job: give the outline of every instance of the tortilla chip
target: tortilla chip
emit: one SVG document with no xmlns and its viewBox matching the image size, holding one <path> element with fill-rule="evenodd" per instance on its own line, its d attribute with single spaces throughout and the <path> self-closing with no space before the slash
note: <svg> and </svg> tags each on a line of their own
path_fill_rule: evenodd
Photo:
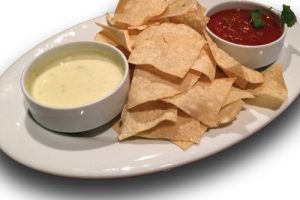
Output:
<svg viewBox="0 0 300 200">
<path fill-rule="evenodd" d="M 115 21 L 114 20 L 114 14 L 112 13 L 106 13 L 105 17 L 106 15 L 106 21 L 109 26 L 112 26 L 118 28 Z"/>
<path fill-rule="evenodd" d="M 98 23 L 95 23 L 103 29 L 101 32 L 104 34 L 105 32 L 106 34 L 104 35 L 119 45 L 123 46 L 125 48 L 130 52 L 132 51 L 132 47 L 135 40 L 136 35 L 130 35 L 128 30 L 120 29 L 102 24 Z"/>
<path fill-rule="evenodd" d="M 205 16 L 204 17 L 205 8 L 198 4 L 197 5 L 197 6 L 186 13 L 180 16 L 171 17 L 170 20 L 171 22 L 179 24 L 177 23 L 180 23 L 185 24 L 191 27 L 197 31 L 202 34 L 209 20 L 209 18 Z"/>
<path fill-rule="evenodd" d="M 137 30 L 142 31 L 148 28 L 150 25 L 143 25 L 139 26 L 132 26 L 128 27 L 128 30 Z"/>
<path fill-rule="evenodd" d="M 234 87 L 233 86 L 230 90 L 229 94 L 226 99 L 222 106 L 223 107 L 224 107 L 230 104 L 239 100 L 245 99 L 254 98 L 254 96 L 251 92 L 246 90 L 242 90 L 238 88 Z"/>
<path fill-rule="evenodd" d="M 149 22 L 139 26 L 130 26 L 126 29 L 131 30 L 142 31 L 150 27 L 151 26 L 157 26 L 166 21 L 162 20 L 159 20 L 157 21 Z"/>
<path fill-rule="evenodd" d="M 212 55 L 211 55 L 207 45 L 205 45 L 201 50 L 199 57 L 197 59 L 192 66 L 191 69 L 199 72 L 204 74 L 205 75 L 212 81 L 215 79 L 216 69 L 216 65 L 215 61 L 212 57 Z"/>
<path fill-rule="evenodd" d="M 165 12 L 161 15 L 160 14 L 159 18 L 164 18 L 178 16 L 183 15 L 191 10 L 196 7 L 197 1 L 198 0 L 178 0 L 174 1 L 171 1 L 169 2 L 170 4 L 167 8 Z"/>
<path fill-rule="evenodd" d="M 231 103 L 222 108 L 219 114 L 219 123 L 222 124 L 226 124 L 231 122 L 236 119 L 236 117 L 244 107 L 244 103 L 245 104 L 242 100 L 238 100 L 236 101 Z"/>
<path fill-rule="evenodd" d="M 216 79 L 225 78 L 229 78 L 228 77 L 223 71 L 218 68 L 216 68 L 215 80 Z"/>
<path fill-rule="evenodd" d="M 108 44 L 112 45 L 113 46 L 117 46 L 119 45 L 112 40 L 103 34 L 104 33 L 99 32 L 95 37 L 95 40 L 98 41 Z"/>
<path fill-rule="evenodd" d="M 111 26 L 109 27 L 114 27 L 120 29 L 127 29 L 128 25 L 123 23 L 117 22 L 114 20 L 114 14 L 112 13 L 106 13 L 106 21 L 107 25 Z"/>
<path fill-rule="evenodd" d="M 151 129 L 157 125 L 161 122 L 166 120 L 175 122 L 177 119 L 177 109 L 172 105 L 157 101 L 153 102 L 149 102 L 134 108 L 128 111 L 126 106 L 124 107 L 121 118 L 122 124 L 121 129 L 121 133 L 119 136 L 119 140 L 123 140 L 127 138 L 135 135 L 138 133 Z"/>
<path fill-rule="evenodd" d="M 237 84 L 242 88 L 246 87 L 247 82 L 248 83 L 262 83 L 263 81 L 263 76 L 258 72 L 242 65 L 224 51 L 217 46 L 208 35 L 205 31 L 204 33 L 207 41 L 214 58 L 217 64 L 228 76 L 229 77 L 236 77 L 236 84 Z"/>
<path fill-rule="evenodd" d="M 193 146 L 193 143 L 191 142 L 177 141 L 173 140 L 170 142 L 172 142 L 183 150 L 185 151 L 189 149 L 189 148 Z"/>
<path fill-rule="evenodd" d="M 130 90 L 128 97 L 128 110 L 140 104 L 161 99 L 163 98 L 170 97 L 183 92 L 189 89 L 196 83 L 199 78 L 199 76 L 192 73 L 187 73 L 187 75 L 182 79 L 172 76 L 163 73 L 156 69 L 151 66 L 136 66 L 133 77 Z"/>
<path fill-rule="evenodd" d="M 248 82 L 243 78 L 240 77 L 235 74 L 230 72 L 223 69 L 222 69 L 225 75 L 230 78 L 236 78 L 236 80 L 234 84 L 238 87 L 242 89 L 244 89 L 248 86 Z"/>
<path fill-rule="evenodd" d="M 207 9 L 202 5 L 199 3 L 199 0 L 196 5 L 196 8 L 200 16 L 205 16 L 205 13 Z"/>
<path fill-rule="evenodd" d="M 138 134 L 139 137 L 149 138 L 153 139 L 157 138 L 158 139 L 167 139 L 172 141 L 172 140 L 189 142 L 198 143 L 200 142 L 200 139 L 207 129 L 207 127 L 203 125 L 198 121 L 181 111 L 178 111 L 177 121 L 175 122 L 165 121 L 159 124 L 155 127 L 151 129 L 144 132 Z"/>
<path fill-rule="evenodd" d="M 224 79 L 215 79 L 212 83 L 203 82 L 199 82 L 191 89 L 184 93 L 175 96 L 171 98 L 164 99 L 164 101 L 172 104 L 176 106 L 191 116 L 195 118 L 206 125 L 210 127 L 217 127 L 219 123 L 218 120 L 218 114 L 230 91 L 232 85 L 235 80 L 236 79 L 226 78 Z"/>
<path fill-rule="evenodd" d="M 197 32 L 191 28 L 185 25 L 181 24 L 164 23 L 158 26 L 152 26 L 141 33 L 137 37 L 133 47 L 133 50 L 129 58 L 129 62 L 134 64 L 141 65 L 151 65 L 164 72 L 178 77 L 183 78 L 189 70 L 192 65 L 199 55 L 202 48 L 206 42 L 204 38 Z"/>
<path fill-rule="evenodd" d="M 153 18 L 163 13 L 166 9 L 168 5 L 168 3 L 164 0 L 150 0 L 152 1 L 146 0 L 120 0 L 114 15 L 113 20 L 116 23 L 126 24 L 130 26 L 140 26 L 142 25 Z"/>
<path fill-rule="evenodd" d="M 129 51 L 122 46 L 121 46 L 114 41 L 112 39 L 109 35 L 111 34 L 106 32 L 108 31 L 104 31 L 103 29 L 103 31 L 99 33 L 95 36 L 95 40 L 101 42 L 108 44 L 109 44 L 116 47 L 117 48 L 128 58 L 130 53 L 129 52 Z"/>
<path fill-rule="evenodd" d="M 118 121 L 114 123 L 112 127 L 114 131 L 118 133 L 119 134 L 121 134 L 121 129 L 122 123 L 120 118 Z"/>
<path fill-rule="evenodd" d="M 262 72 L 264 79 L 264 83 L 257 87 L 253 92 L 255 99 L 252 99 L 246 102 L 248 103 L 268 108 L 275 110 L 279 108 L 283 103 L 287 97 L 288 93 L 288 92 L 284 79 L 282 69 L 282 65 L 280 64 L 274 64 L 264 71 Z"/>
</svg>

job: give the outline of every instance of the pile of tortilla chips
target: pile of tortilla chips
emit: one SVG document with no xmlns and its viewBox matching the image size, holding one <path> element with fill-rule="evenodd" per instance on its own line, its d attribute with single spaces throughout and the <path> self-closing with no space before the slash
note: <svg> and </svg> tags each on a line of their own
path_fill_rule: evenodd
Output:
<svg viewBox="0 0 300 200">
<path fill-rule="evenodd" d="M 229 124 L 233 121 L 244 107 L 246 98 L 252 104 L 276 109 L 280 107 L 287 97 L 287 89 L 283 78 L 281 65 L 276 64 L 261 73 L 243 66 L 216 45 L 206 33 L 205 28 L 209 19 L 204 15 L 205 9 L 195 0 L 120 0 L 116 10 L 114 14 L 107 14 L 107 24 L 97 24 L 103 28 L 96 36 L 96 40 L 111 44 L 117 47 L 126 55 L 133 71 L 132 81 L 127 103 L 122 113 L 120 122 L 115 125 L 115 129 L 119 134 L 119 140 L 124 140 L 130 138 L 136 138 L 163 139 L 171 141 L 183 149 L 199 143 L 202 135 L 210 128 L 215 128 Z"/>
</svg>

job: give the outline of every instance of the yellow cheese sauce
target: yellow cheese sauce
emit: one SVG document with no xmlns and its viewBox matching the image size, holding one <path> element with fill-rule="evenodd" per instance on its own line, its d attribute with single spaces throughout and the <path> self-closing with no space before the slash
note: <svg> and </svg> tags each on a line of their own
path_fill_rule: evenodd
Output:
<svg viewBox="0 0 300 200">
<path fill-rule="evenodd" d="M 61 107 L 76 107 L 95 102 L 109 94 L 119 85 L 123 78 L 124 74 L 124 70 L 109 58 L 96 54 L 91 55 L 74 55 L 48 63 L 41 72 L 37 73 L 38 74 L 32 81 L 30 88 L 31 96 L 39 102 L 48 106 Z"/>
</svg>

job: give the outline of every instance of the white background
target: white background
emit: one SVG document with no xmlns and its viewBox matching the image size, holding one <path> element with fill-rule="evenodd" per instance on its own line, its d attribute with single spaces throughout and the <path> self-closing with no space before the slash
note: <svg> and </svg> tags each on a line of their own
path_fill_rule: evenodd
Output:
<svg viewBox="0 0 300 200">
<path fill-rule="evenodd" d="M 224 200 L 247 199 L 300 199 L 300 158 L 299 154 L 300 150 L 300 101 L 299 97 L 285 113 L 261 131 L 245 141 L 225 151 L 207 159 L 167 172 L 121 180 L 95 180 L 91 181 L 67 179 L 43 174 L 22 166 L 7 157 L 0 150 L 0 199 L 5 200 L 28 199 L 32 200 L 61 199 L 158 199 L 178 199 L 182 200 L 189 199 L 220 199 Z M 117 0 L 103 0 L 75 1 L 59 0 L 44 1 L 32 0 L 21 1 L 20 0 L 0 1 L 0 73 L 17 59 L 34 46 L 51 36 L 71 26 L 103 14 L 107 11 L 112 11 L 116 5 Z M 292 6 L 300 17 L 300 2 L 287 0 L 283 2 Z M 274 7 L 280 8 L 283 1 L 263 0 Z"/>
</svg>

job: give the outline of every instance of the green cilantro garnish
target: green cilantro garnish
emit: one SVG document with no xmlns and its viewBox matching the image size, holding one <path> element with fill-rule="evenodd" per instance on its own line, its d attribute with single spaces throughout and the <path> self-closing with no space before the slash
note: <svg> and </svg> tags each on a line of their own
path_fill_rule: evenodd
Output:
<svg viewBox="0 0 300 200">
<path fill-rule="evenodd" d="M 251 15 L 252 19 L 256 19 L 261 18 L 262 14 L 261 16 L 261 11 L 257 9 L 255 11 L 254 9 L 251 13 Z"/>
<path fill-rule="evenodd" d="M 281 14 L 281 21 L 286 24 L 287 24 L 288 27 L 292 27 L 297 21 L 297 18 L 294 13 L 291 9 L 290 6 L 284 5 L 283 6 L 283 10 Z"/>
<path fill-rule="evenodd" d="M 265 27 L 265 23 L 263 19 L 262 20 L 262 15 L 261 11 L 257 9 L 258 10 L 254 10 L 251 12 L 251 16 L 252 22 L 255 28 L 263 28 Z"/>
<path fill-rule="evenodd" d="M 297 21 L 297 18 L 294 13 L 291 9 L 290 6 L 284 5 L 283 4 L 283 9 L 281 13 L 281 20 L 283 24 L 287 24 L 288 27 L 292 27 Z M 260 10 L 256 9 L 256 10 L 251 11 L 251 20 L 254 27 L 259 29 L 265 27 L 265 22 L 262 18 L 262 13 Z M 268 8 L 271 9 L 273 8 Z"/>
<path fill-rule="evenodd" d="M 253 23 L 256 29 L 257 28 L 264 28 L 265 27 L 265 23 L 263 19 L 260 18 L 255 20 L 254 19 Z"/>
</svg>

